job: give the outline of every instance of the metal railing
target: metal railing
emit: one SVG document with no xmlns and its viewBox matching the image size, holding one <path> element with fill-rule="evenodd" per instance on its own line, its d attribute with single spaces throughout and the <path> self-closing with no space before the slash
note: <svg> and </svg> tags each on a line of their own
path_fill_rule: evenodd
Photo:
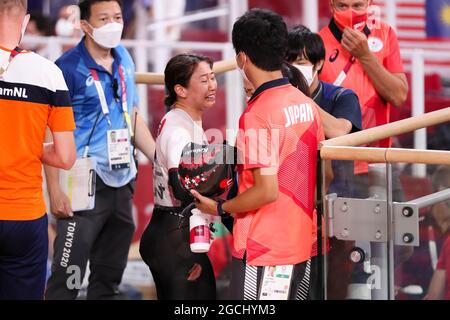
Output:
<svg viewBox="0 0 450 320">
<path fill-rule="evenodd" d="M 346 241 L 357 241 L 349 256 L 360 257 L 369 256 L 369 259 L 363 258 L 353 263 L 367 262 L 370 267 L 374 266 L 379 268 L 379 288 L 373 288 L 367 283 L 349 283 L 349 297 L 359 299 L 395 299 L 394 269 L 395 259 L 395 246 L 419 246 L 419 209 L 450 199 L 450 188 L 406 202 L 394 202 L 392 163 L 434 164 L 450 166 L 450 151 L 354 147 L 423 128 L 450 122 L 450 107 L 444 109 L 366 130 L 356 133 L 324 141 L 320 144 L 321 175 L 326 178 L 325 160 L 365 161 L 379 163 L 369 167 L 369 181 L 372 191 L 369 199 L 338 198 L 336 194 L 327 195 L 326 182 L 321 180 L 318 187 L 318 197 L 324 200 L 319 203 L 318 213 L 325 216 L 323 227 L 327 236 Z M 324 298 L 328 297 L 327 284 L 328 270 L 326 252 L 322 261 L 319 257 L 319 269 L 322 275 L 320 286 Z M 318 252 L 322 252 L 322 219 L 318 219 Z M 324 237 L 325 247 L 328 240 Z"/>
</svg>

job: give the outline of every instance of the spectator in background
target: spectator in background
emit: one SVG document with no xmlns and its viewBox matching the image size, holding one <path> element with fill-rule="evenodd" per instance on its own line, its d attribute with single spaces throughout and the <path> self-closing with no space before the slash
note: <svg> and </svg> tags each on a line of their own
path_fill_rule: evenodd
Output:
<svg viewBox="0 0 450 320">
<path fill-rule="evenodd" d="M 399 45 L 395 31 L 377 17 L 369 17 L 369 7 L 372 2 L 371 0 L 330 0 L 330 6 L 333 16 L 328 26 L 322 29 L 319 33 L 324 42 L 326 54 L 323 69 L 320 75 L 320 79 L 329 83 L 351 89 L 357 94 L 361 106 L 362 122 L 362 129 L 367 129 L 389 123 L 391 105 L 395 107 L 401 107 L 407 98 L 408 85 L 400 54 Z M 364 199 L 369 196 L 368 162 L 363 161 L 354 161 L 354 175 L 352 183 L 355 197 Z M 393 200 L 402 202 L 403 194 L 397 178 L 398 172 L 394 171 L 393 186 Z M 369 275 L 363 271 L 361 266 L 359 272 L 353 274 L 354 282 L 364 286 Z M 391 147 L 391 138 L 369 143 L 368 147 Z M 411 247 L 396 247 L 402 257 L 411 253 Z M 397 258 L 396 262 L 402 260 Z"/>
<path fill-rule="evenodd" d="M 58 19 L 55 26 L 55 34 L 59 37 L 67 39 L 73 39 L 74 42 L 78 41 L 81 37 L 82 33 L 80 26 L 80 11 L 78 5 L 68 5 L 62 7 L 59 11 Z M 72 44 L 64 44 L 62 48 L 63 52 L 65 52 L 75 46 Z"/>
<path fill-rule="evenodd" d="M 440 252 L 439 259 L 429 287 L 427 295 L 424 299 L 431 300 L 442 300 L 440 299 L 450 300 L 450 200 L 447 200 L 434 205 L 432 209 L 432 213 L 440 232 L 445 240 Z M 440 166 L 433 175 L 433 189 L 436 191 L 441 191 L 450 188 L 450 168 L 447 166 Z"/>
<path fill-rule="evenodd" d="M 69 38 L 78 36 L 79 38 L 81 32 L 79 28 L 80 14 L 78 6 L 72 5 L 64 6 L 59 10 L 58 19 L 55 26 L 55 34 L 60 37 L 64 37 Z"/>
<path fill-rule="evenodd" d="M 438 262 L 439 252 L 444 252 L 444 243 L 450 232 L 450 201 L 444 201 L 435 204 L 427 210 L 421 210 L 420 214 L 419 233 L 419 246 L 414 248 L 414 252 L 410 258 L 396 269 L 394 278 L 398 287 L 405 287 L 409 285 L 417 285 L 422 287 L 424 292 L 423 296 L 417 295 L 413 296 L 400 291 L 395 299 L 417 299 L 422 298 L 429 291 L 430 281 Z M 447 166 L 438 166 L 440 167 L 429 166 L 429 170 L 434 170 L 430 180 L 421 178 L 413 178 L 412 182 L 408 179 L 404 183 L 419 185 L 420 195 L 423 195 L 444 190 L 450 187 L 450 168 Z M 417 194 L 409 197 L 416 199 L 419 195 Z"/>
<path fill-rule="evenodd" d="M 49 11 L 50 17 L 53 21 L 57 21 L 60 15 L 60 11 L 62 7 L 73 5 L 78 5 L 78 3 L 82 0 L 50 0 L 49 3 L 49 7 L 46 7 L 45 4 L 46 1 L 42 1 L 44 2 L 43 8 L 43 12 L 46 13 L 47 8 Z"/>
<path fill-rule="evenodd" d="M 450 202 L 448 199 L 447 201 L 438 203 L 433 207 L 437 209 L 432 211 L 432 215 L 436 222 L 439 227 L 441 234 L 445 235 L 450 229 Z M 434 192 L 442 191 L 450 187 L 450 167 L 443 165 L 438 167 L 432 176 L 432 184 Z"/>
<path fill-rule="evenodd" d="M 352 90 L 333 85 L 318 79 L 322 71 L 325 59 L 325 49 L 323 41 L 319 35 L 311 32 L 308 28 L 300 25 L 289 30 L 288 47 L 286 59 L 302 72 L 308 82 L 312 99 L 320 106 L 319 111 L 323 125 L 326 138 L 333 138 L 361 130 L 361 111 L 358 98 Z M 333 175 L 334 177 L 326 193 L 336 193 L 340 197 L 353 197 L 352 180 L 354 167 L 352 161 L 332 161 Z M 310 299 L 314 300 L 318 299 L 317 289 L 315 285 L 319 275 L 317 267 L 317 214 L 314 215 L 312 259 L 311 264 L 311 276 Z M 330 258 L 330 263 L 336 262 L 332 269 L 336 269 L 340 265 L 347 261 L 340 256 L 335 262 L 336 252 L 346 254 L 345 243 L 332 239 L 333 244 L 336 248 Z M 329 285 L 334 286 L 334 282 L 339 281 L 341 285 L 345 273 L 340 273 L 339 279 L 330 274 Z"/>
<path fill-rule="evenodd" d="M 408 86 L 401 59 L 398 41 L 394 30 L 376 17 L 368 21 L 368 13 L 371 0 L 330 0 L 331 9 L 333 16 L 328 26 L 320 31 L 320 35 L 324 41 L 326 54 L 323 69 L 320 75 L 320 79 L 329 83 L 351 89 L 357 94 L 361 106 L 362 120 L 362 128 L 366 129 L 385 124 L 389 122 L 390 106 L 401 107 L 407 98 Z M 368 162 L 355 161 L 355 188 L 361 191 L 360 198 L 366 198 L 368 194 Z M 370 144 L 370 146 L 386 147 L 390 146 L 390 139 L 381 141 Z"/>
<path fill-rule="evenodd" d="M 428 293 L 424 299 L 427 300 L 450 300 L 450 237 L 447 237 L 441 252 L 437 266 L 432 278 L 429 288 Z"/>
<path fill-rule="evenodd" d="M 360 131 L 362 127 L 361 120 L 361 110 L 358 98 L 354 91 L 328 83 L 318 79 L 322 72 L 325 60 L 325 49 L 323 41 L 319 35 L 311 32 L 308 28 L 300 25 L 293 28 L 289 31 L 288 50 L 286 60 L 291 63 L 301 71 L 308 83 L 312 99 L 320 106 L 319 111 L 322 121 L 324 129 L 325 137 L 329 139 L 355 132 Z M 341 197 L 353 197 L 352 187 L 353 167 L 353 162 L 334 161 L 333 166 L 334 178 L 329 190 L 330 193 L 336 193 Z"/>
<path fill-rule="evenodd" d="M 30 21 L 26 29 L 26 34 L 30 36 L 47 37 L 53 35 L 53 26 L 51 20 L 40 12 L 33 12 L 30 16 Z M 45 42 L 40 44 L 28 42 L 24 42 L 23 47 L 29 50 L 33 51 L 42 56 L 46 58 L 50 58 L 50 54 L 48 46 Z"/>
<path fill-rule="evenodd" d="M 307 27 L 300 25 L 293 28 L 289 31 L 289 35 L 288 50 L 286 60 L 300 70 L 308 83 L 311 97 L 321 107 L 319 110 L 323 123 L 325 136 L 329 139 L 333 138 L 361 130 L 361 111 L 357 95 L 351 89 L 347 89 L 319 80 L 319 77 L 323 70 L 325 59 L 325 49 L 323 41 L 319 35 L 311 32 Z"/>
<path fill-rule="evenodd" d="M 28 35 L 49 36 L 53 35 L 53 25 L 50 19 L 41 13 L 37 12 L 33 12 L 30 16 L 30 21 L 28 25 L 27 26 L 26 32 Z"/>
</svg>

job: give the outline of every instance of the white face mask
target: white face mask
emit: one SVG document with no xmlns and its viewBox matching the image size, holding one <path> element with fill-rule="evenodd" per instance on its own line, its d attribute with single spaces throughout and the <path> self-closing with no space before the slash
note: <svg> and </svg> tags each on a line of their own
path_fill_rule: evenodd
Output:
<svg viewBox="0 0 450 320">
<path fill-rule="evenodd" d="M 312 71 L 314 70 L 314 66 L 310 65 L 302 65 L 294 64 L 295 67 L 302 73 L 305 78 L 307 82 L 309 87 L 311 86 L 313 82 L 315 77 L 316 77 L 317 71 Z"/>
<path fill-rule="evenodd" d="M 93 33 L 91 36 L 94 41 L 99 45 L 105 48 L 110 49 L 117 47 L 119 44 L 121 39 L 123 28 L 123 24 L 117 22 L 113 22 L 103 26 L 99 28 L 93 28 Z"/>
<path fill-rule="evenodd" d="M 24 37 L 27 26 L 30 20 L 30 14 L 26 14 L 22 23 L 21 36 L 21 37 L 19 41 L 19 45 L 21 43 Z"/>
<path fill-rule="evenodd" d="M 65 37 L 70 37 L 73 35 L 74 31 L 74 27 L 72 22 L 66 19 L 62 18 L 60 18 L 57 22 L 55 27 L 55 31 L 58 36 Z"/>
</svg>

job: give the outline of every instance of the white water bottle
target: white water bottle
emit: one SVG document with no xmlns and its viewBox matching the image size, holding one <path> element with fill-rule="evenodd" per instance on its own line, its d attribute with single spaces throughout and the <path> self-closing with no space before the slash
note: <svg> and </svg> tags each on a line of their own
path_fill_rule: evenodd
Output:
<svg viewBox="0 0 450 320">
<path fill-rule="evenodd" d="M 209 251 L 211 242 L 211 237 L 209 225 L 210 222 L 207 214 L 203 214 L 200 210 L 196 209 L 191 210 L 192 214 L 190 217 L 190 247 L 192 252 L 197 253 L 205 253 Z"/>
</svg>

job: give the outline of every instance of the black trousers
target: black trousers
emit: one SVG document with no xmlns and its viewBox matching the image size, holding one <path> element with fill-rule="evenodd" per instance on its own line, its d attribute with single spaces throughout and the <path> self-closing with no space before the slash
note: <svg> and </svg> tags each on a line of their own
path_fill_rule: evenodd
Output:
<svg viewBox="0 0 450 320">
<path fill-rule="evenodd" d="M 318 282 L 320 274 L 318 267 L 318 261 L 319 257 L 317 256 L 313 256 L 315 257 L 311 257 L 311 261 L 310 268 L 311 269 L 310 276 L 310 283 L 308 295 L 308 300 L 319 300 L 321 287 L 320 289 L 318 286 Z"/>
<path fill-rule="evenodd" d="M 156 208 L 150 222 L 142 236 L 140 246 L 140 253 L 144 261 L 149 267 L 155 282 L 158 300 L 180 300 L 184 299 L 197 300 L 211 300 L 216 299 L 216 288 L 215 279 L 211 263 L 206 253 L 194 253 L 190 250 L 189 237 L 189 217 L 182 218 Z M 201 272 L 199 278 L 193 281 L 188 281 L 189 272 L 195 264 L 201 265 Z"/>
<path fill-rule="evenodd" d="M 35 220 L 20 221 L 0 220 L 0 300 L 42 300 L 44 297 L 48 248 L 48 223 L 46 214 Z"/>
<path fill-rule="evenodd" d="M 134 192 L 134 181 L 120 188 L 108 187 L 97 177 L 95 208 L 89 211 L 75 212 L 73 217 L 68 219 L 58 219 L 57 224 L 57 234 L 54 244 L 54 254 L 52 266 L 52 273 L 48 281 L 45 299 L 76 299 L 81 283 L 84 277 L 88 259 L 90 263 L 90 273 L 87 299 L 113 299 L 118 298 L 118 289 L 127 261 L 128 253 L 135 227 L 132 215 L 132 200 Z"/>
</svg>

